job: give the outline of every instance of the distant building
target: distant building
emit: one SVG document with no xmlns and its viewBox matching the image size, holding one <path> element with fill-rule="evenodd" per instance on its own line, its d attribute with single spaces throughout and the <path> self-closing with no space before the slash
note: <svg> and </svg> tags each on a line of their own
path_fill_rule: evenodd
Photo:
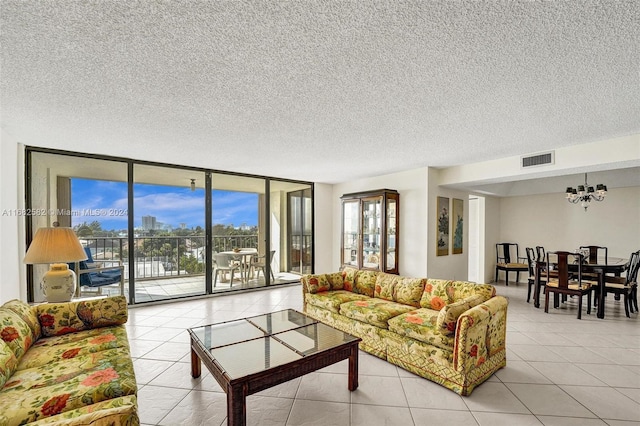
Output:
<svg viewBox="0 0 640 426">
<path fill-rule="evenodd" d="M 156 217 L 154 216 L 142 216 L 142 228 L 145 230 L 152 230 L 156 229 Z"/>
<path fill-rule="evenodd" d="M 186 229 L 187 225 L 186 223 L 180 223 L 180 229 Z"/>
</svg>

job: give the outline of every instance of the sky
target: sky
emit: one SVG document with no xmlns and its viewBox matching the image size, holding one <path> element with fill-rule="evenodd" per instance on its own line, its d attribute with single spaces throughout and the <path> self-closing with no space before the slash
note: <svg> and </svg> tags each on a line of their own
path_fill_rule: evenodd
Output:
<svg viewBox="0 0 640 426">
<path fill-rule="evenodd" d="M 142 216 L 155 216 L 157 221 L 178 228 L 182 222 L 189 228 L 198 226 L 205 227 L 204 188 L 193 191 L 189 188 L 142 184 L 134 184 L 134 227 L 140 227 L 142 223 Z M 100 221 L 103 230 L 119 230 L 127 228 L 127 183 L 87 179 L 71 178 L 72 226 L 87 222 Z M 213 224 L 233 225 L 237 227 L 244 223 L 250 226 L 256 226 L 258 213 L 258 194 L 230 191 L 213 190 Z"/>
</svg>

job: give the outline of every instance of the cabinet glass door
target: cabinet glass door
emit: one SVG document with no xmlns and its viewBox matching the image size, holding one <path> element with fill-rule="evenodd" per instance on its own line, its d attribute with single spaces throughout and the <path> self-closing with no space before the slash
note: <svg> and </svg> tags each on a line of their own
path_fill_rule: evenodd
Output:
<svg viewBox="0 0 640 426">
<path fill-rule="evenodd" d="M 396 232 L 397 232 L 396 228 L 397 220 L 396 222 L 397 210 L 397 200 L 393 198 L 389 198 L 387 201 L 386 215 L 387 213 L 386 224 L 387 233 L 386 238 L 386 272 L 394 271 L 397 269 Z"/>
<path fill-rule="evenodd" d="M 357 256 L 358 250 L 358 246 L 359 208 L 359 200 L 343 201 L 343 243 L 342 264 L 358 267 L 358 260 Z"/>
<path fill-rule="evenodd" d="M 365 198 L 362 202 L 362 216 L 363 222 L 362 231 L 363 235 L 362 242 L 363 246 L 361 263 L 363 268 L 376 269 L 380 269 L 381 231 L 382 220 L 381 213 L 382 207 L 381 205 L 382 197 L 376 197 L 374 198 Z"/>
</svg>

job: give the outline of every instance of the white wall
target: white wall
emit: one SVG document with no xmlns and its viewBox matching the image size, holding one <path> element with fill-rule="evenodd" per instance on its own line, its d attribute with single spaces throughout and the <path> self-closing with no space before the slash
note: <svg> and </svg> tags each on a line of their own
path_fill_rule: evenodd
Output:
<svg viewBox="0 0 640 426">
<path fill-rule="evenodd" d="M 500 234 L 501 218 L 500 199 L 495 197 L 485 197 L 484 202 L 484 218 L 481 211 L 481 223 L 484 222 L 484 282 L 489 283 L 493 282 L 495 278 L 496 252 L 496 245 L 502 238 Z M 523 228 L 528 225 L 522 224 Z M 481 245 L 482 243 L 482 235 L 481 237 Z"/>
<path fill-rule="evenodd" d="M 25 268 L 21 261 L 25 252 L 24 241 L 24 222 L 23 217 L 14 214 L 24 208 L 23 187 L 24 165 L 23 149 L 14 138 L 3 129 L 0 129 L 0 185 L 1 189 L 0 194 L 0 269 L 2 275 L 0 282 L 0 303 L 16 298 L 26 300 L 26 287 Z"/>
<path fill-rule="evenodd" d="M 468 257 L 469 213 L 468 192 L 450 189 L 438 186 L 440 179 L 439 180 L 440 170 L 429 168 L 428 209 L 429 214 L 427 219 L 428 231 L 428 237 L 426 242 L 428 254 L 427 277 L 432 278 L 437 278 L 461 280 L 468 280 Z M 450 235 L 449 254 L 445 256 L 437 256 L 436 242 L 438 237 L 437 224 L 438 211 L 437 210 L 437 197 L 445 197 L 449 198 L 450 226 Z M 452 200 L 455 198 L 463 200 L 464 209 L 463 222 L 464 237 L 463 240 L 463 254 L 452 254 L 452 245 L 453 223 L 451 216 Z"/>
<path fill-rule="evenodd" d="M 500 199 L 499 216 L 499 238 L 506 242 L 517 242 L 521 249 L 521 255 L 525 257 L 524 247 L 542 245 L 547 251 L 564 250 L 572 251 L 582 245 L 596 245 L 607 246 L 609 256 L 627 258 L 631 252 L 640 250 L 640 187 L 610 189 L 605 200 L 601 202 L 592 202 L 586 213 L 581 206 L 568 203 L 561 193 L 523 197 L 510 197 Z M 526 280 L 521 273 L 521 281 Z M 491 260 L 495 263 L 495 255 Z"/>
<path fill-rule="evenodd" d="M 333 262 L 333 257 L 334 243 L 332 230 L 334 225 L 333 208 L 333 185 L 321 184 L 316 183 L 314 187 L 314 269 L 315 273 L 329 273 L 337 270 Z"/>
</svg>

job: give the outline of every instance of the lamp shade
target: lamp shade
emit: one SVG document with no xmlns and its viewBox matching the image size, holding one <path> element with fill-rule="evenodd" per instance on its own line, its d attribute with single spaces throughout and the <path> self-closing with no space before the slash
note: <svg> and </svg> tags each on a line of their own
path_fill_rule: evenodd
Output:
<svg viewBox="0 0 640 426">
<path fill-rule="evenodd" d="M 87 259 L 87 256 L 76 235 L 71 228 L 62 227 L 38 228 L 24 259 L 24 263 L 29 264 L 44 264 L 68 262 L 74 262 Z"/>
</svg>

